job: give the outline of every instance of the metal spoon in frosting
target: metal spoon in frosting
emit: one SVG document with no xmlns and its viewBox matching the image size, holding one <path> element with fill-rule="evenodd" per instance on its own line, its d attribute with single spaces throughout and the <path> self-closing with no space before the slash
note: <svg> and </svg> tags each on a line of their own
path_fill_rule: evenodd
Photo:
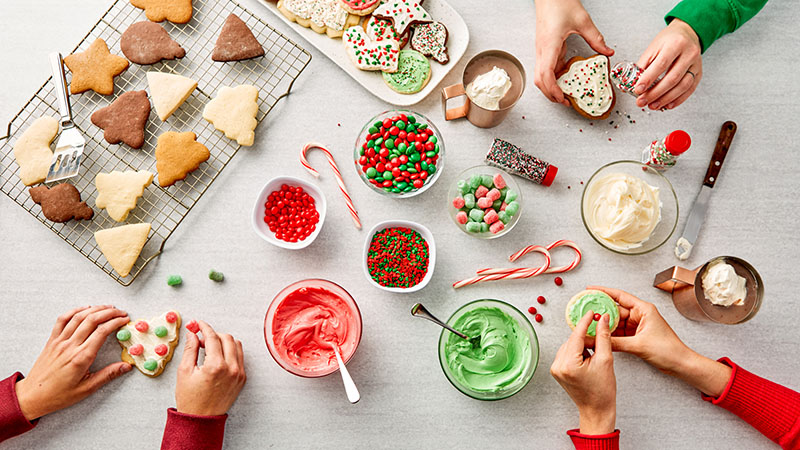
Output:
<svg viewBox="0 0 800 450">
<path fill-rule="evenodd" d="M 463 333 L 458 331 L 440 320 L 430 313 L 420 302 L 412 306 L 411 312 L 412 316 L 419 317 L 430 321 L 444 328 L 463 339 L 467 340 L 474 346 L 480 346 L 480 335 L 472 338 Z"/>
</svg>

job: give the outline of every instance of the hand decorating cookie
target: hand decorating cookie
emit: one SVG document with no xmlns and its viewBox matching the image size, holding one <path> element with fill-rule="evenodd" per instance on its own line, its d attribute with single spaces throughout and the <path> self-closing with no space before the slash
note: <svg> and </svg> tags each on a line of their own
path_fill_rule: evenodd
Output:
<svg viewBox="0 0 800 450">
<path fill-rule="evenodd" d="M 192 6 L 192 0 L 130 0 L 131 4 L 136 8 L 144 9 L 147 19 L 156 22 L 161 22 L 165 20 L 178 24 L 183 24 L 189 22 L 192 16 L 193 9 Z"/>
<path fill-rule="evenodd" d="M 62 60 L 72 73 L 70 85 L 70 93 L 76 94 L 91 90 L 103 95 L 111 95 L 114 91 L 114 79 L 128 68 L 129 64 L 127 59 L 110 53 L 105 41 L 98 37 L 85 51 L 72 54 Z"/>
<path fill-rule="evenodd" d="M 258 123 L 256 117 L 258 110 L 258 89 L 251 85 L 240 85 L 233 88 L 223 86 L 216 97 L 207 103 L 203 112 L 203 118 L 213 124 L 216 129 L 224 132 L 226 137 L 236 140 L 239 145 L 246 146 L 252 146 L 254 142 L 254 131 Z"/>
<path fill-rule="evenodd" d="M 262 56 L 266 53 L 263 48 L 244 21 L 236 15 L 231 13 L 226 20 L 221 30 L 212 53 L 212 60 L 220 62 L 240 61 Z"/>
<path fill-rule="evenodd" d="M 179 339 L 181 323 L 181 316 L 176 311 L 168 311 L 160 316 L 149 320 L 142 320 L 132 321 L 118 330 L 116 337 L 122 349 L 121 360 L 133 365 L 144 374 L 150 377 L 157 377 L 162 373 L 168 363 L 172 358 Z"/>
<path fill-rule="evenodd" d="M 98 247 L 114 270 L 122 277 L 129 275 L 147 240 L 151 227 L 151 223 L 138 223 L 101 230 L 95 232 L 94 237 Z"/>
<path fill-rule="evenodd" d="M 385 0 L 372 14 L 376 17 L 391 20 L 395 28 L 400 35 L 404 35 L 412 24 L 433 22 L 431 16 L 421 5 L 422 2 L 418 0 Z"/>
<path fill-rule="evenodd" d="M 565 313 L 568 325 L 573 329 L 584 315 L 590 310 L 594 312 L 595 316 L 587 331 L 587 336 L 595 337 L 597 324 L 600 316 L 608 313 L 610 317 L 609 324 L 611 333 L 618 327 L 620 315 L 619 308 L 615 301 L 608 295 L 602 291 L 594 290 L 585 290 L 580 292 L 571 298 L 567 305 Z"/>
<path fill-rule="evenodd" d="M 443 23 L 435 21 L 428 23 L 413 25 L 413 35 L 411 39 L 411 48 L 429 57 L 442 64 L 446 64 L 449 60 L 446 45 L 448 37 L 448 31 Z"/>
<path fill-rule="evenodd" d="M 49 188 L 44 185 L 30 188 L 30 194 L 32 199 L 35 203 L 40 204 L 44 215 L 49 220 L 58 223 L 65 223 L 72 219 L 79 220 L 87 220 L 93 217 L 94 212 L 85 202 L 81 201 L 81 196 L 78 190 L 72 184 L 66 183 L 61 183 Z"/>
<path fill-rule="evenodd" d="M 190 96 L 197 86 L 197 82 L 189 78 L 174 74 L 168 73 L 150 71 L 146 73 L 149 88 L 155 110 L 157 114 L 162 121 L 166 121 Z"/>
<path fill-rule="evenodd" d="M 104 139 L 111 144 L 124 143 L 135 149 L 141 148 L 144 143 L 145 126 L 150 115 L 151 107 L 145 90 L 140 91 L 130 91 L 122 94 L 108 106 L 101 109 L 92 114 L 91 119 L 92 123 L 104 130 Z"/>
<path fill-rule="evenodd" d="M 401 94 L 413 94 L 422 90 L 427 84 L 431 77 L 431 67 L 427 58 L 420 53 L 414 50 L 402 50 L 399 54 L 399 60 L 397 72 L 391 73 L 384 72 L 383 75 L 384 82 L 392 89 Z"/>
<path fill-rule="evenodd" d="M 585 117 L 591 119 L 606 119 L 610 115 L 616 100 L 610 81 L 609 62 L 606 56 L 598 54 L 589 58 L 574 57 L 569 60 L 566 67 L 558 76 L 557 83 L 569 100 L 575 110 Z"/>
<path fill-rule="evenodd" d="M 124 55 L 131 61 L 137 64 L 145 65 L 154 64 L 162 60 L 171 60 L 185 57 L 185 51 L 168 33 L 161 25 L 148 21 L 142 21 L 130 25 L 122 35 L 120 39 L 120 47 Z"/>
<path fill-rule="evenodd" d="M 361 16 L 365 16 L 371 13 L 380 5 L 382 0 L 339 0 L 343 8 L 350 13 L 356 15 Z"/>
<path fill-rule="evenodd" d="M 113 171 L 109 173 L 99 173 L 95 179 L 95 184 L 98 194 L 95 204 L 98 208 L 105 209 L 111 218 L 118 222 L 125 221 L 128 217 L 129 213 L 136 205 L 138 198 L 143 196 L 145 188 L 151 184 L 154 176 L 150 171 Z"/>
<path fill-rule="evenodd" d="M 373 42 L 361 26 L 354 26 L 347 29 L 342 38 L 343 44 L 346 52 L 351 60 L 359 69 L 367 71 L 381 71 L 391 73 L 397 71 L 399 60 L 399 52 L 398 43 L 393 40 L 382 40 Z"/>
<path fill-rule="evenodd" d="M 17 140 L 13 148 L 13 153 L 16 161 L 20 168 L 18 176 L 27 187 L 45 181 L 53 154 L 50 145 L 57 135 L 59 128 L 59 120 L 49 116 L 42 116 L 34 121 L 22 134 Z"/>
<path fill-rule="evenodd" d="M 302 26 L 311 29 L 320 34 L 326 34 L 331 38 L 341 37 L 345 29 L 359 23 L 361 17 L 347 12 L 339 0 L 279 0 L 277 6 L 280 12 L 290 20 L 296 22 Z"/>
<path fill-rule="evenodd" d="M 159 135 L 155 152 L 158 183 L 161 187 L 167 187 L 172 185 L 176 182 L 185 179 L 189 173 L 197 169 L 199 165 L 209 159 L 210 153 L 207 147 L 196 141 L 196 134 L 192 132 L 179 132 L 169 131 Z"/>
</svg>

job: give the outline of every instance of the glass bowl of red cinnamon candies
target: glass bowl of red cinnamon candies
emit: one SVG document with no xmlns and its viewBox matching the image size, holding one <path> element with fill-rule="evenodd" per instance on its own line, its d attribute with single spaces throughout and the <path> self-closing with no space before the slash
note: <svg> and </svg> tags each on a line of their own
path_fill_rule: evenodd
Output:
<svg viewBox="0 0 800 450">
<path fill-rule="evenodd" d="M 428 118 L 421 114 L 407 110 L 390 110 L 379 114 L 368 121 L 359 134 L 355 144 L 354 159 L 356 170 L 364 183 L 372 190 L 386 196 L 400 198 L 412 197 L 420 194 L 431 187 L 437 180 L 442 170 L 445 150 L 444 142 L 438 129 Z"/>
</svg>

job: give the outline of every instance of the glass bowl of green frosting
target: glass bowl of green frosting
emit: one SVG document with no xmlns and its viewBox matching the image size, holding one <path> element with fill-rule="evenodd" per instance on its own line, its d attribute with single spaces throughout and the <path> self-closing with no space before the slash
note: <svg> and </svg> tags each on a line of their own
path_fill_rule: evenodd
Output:
<svg viewBox="0 0 800 450">
<path fill-rule="evenodd" d="M 539 355 L 539 345 L 537 336 L 531 323 L 522 312 L 510 304 L 503 301 L 492 299 L 479 299 L 466 304 L 454 312 L 446 323 L 470 337 L 469 341 L 443 329 L 439 339 L 439 359 L 443 372 L 452 385 L 469 397 L 480 400 L 498 400 L 510 397 L 524 388 L 532 378 L 538 365 Z"/>
</svg>

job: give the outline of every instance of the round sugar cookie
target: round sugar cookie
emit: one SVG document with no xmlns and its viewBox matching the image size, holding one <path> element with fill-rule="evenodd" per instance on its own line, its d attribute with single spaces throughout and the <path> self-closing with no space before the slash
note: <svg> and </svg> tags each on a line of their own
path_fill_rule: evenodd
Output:
<svg viewBox="0 0 800 450">
<path fill-rule="evenodd" d="M 572 297 L 566 307 L 565 316 L 567 323 L 573 331 L 579 321 L 587 311 L 591 310 L 595 313 L 604 314 L 609 314 L 610 318 L 610 331 L 613 332 L 617 327 L 619 323 L 620 312 L 617 304 L 609 295 L 601 291 L 595 290 L 583 290 Z M 593 321 L 590 325 L 587 331 L 587 336 L 595 337 L 596 331 L 597 321 Z"/>
<path fill-rule="evenodd" d="M 399 60 L 397 72 L 391 73 L 383 72 L 383 77 L 384 81 L 390 88 L 399 93 L 404 94 L 413 94 L 419 92 L 426 86 L 430 79 L 431 75 L 431 68 L 430 63 L 426 57 L 420 53 L 414 50 L 401 50 L 399 53 Z"/>
</svg>

